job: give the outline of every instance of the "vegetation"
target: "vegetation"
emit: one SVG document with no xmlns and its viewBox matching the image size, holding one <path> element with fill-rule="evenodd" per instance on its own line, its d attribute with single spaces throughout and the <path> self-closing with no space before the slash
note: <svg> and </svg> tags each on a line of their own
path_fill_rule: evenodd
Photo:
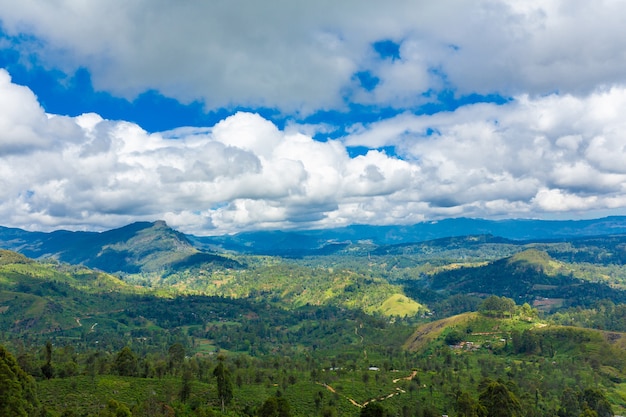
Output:
<svg viewBox="0 0 626 417">
<path fill-rule="evenodd" d="M 138 224 L 114 232 L 88 236 L 100 252 L 81 247 L 73 234 L 70 247 L 57 247 L 55 259 L 34 260 L 12 251 L 0 251 L 0 393 L 0 415 L 83 416 L 370 416 L 540 416 L 607 416 L 626 412 L 626 326 L 624 236 L 552 242 L 517 242 L 489 236 L 472 236 L 379 247 L 371 242 L 339 242 L 287 257 L 215 253 L 194 248 L 191 240 L 158 223 Z M 59 261 L 79 258 L 110 273 Z M 303 237 L 302 247 L 313 244 Z"/>
<path fill-rule="evenodd" d="M 38 404 L 33 378 L 25 373 L 19 366 L 13 355 L 6 350 L 3 346 L 0 346 L 0 415 L 20 417 L 32 415 Z"/>
</svg>

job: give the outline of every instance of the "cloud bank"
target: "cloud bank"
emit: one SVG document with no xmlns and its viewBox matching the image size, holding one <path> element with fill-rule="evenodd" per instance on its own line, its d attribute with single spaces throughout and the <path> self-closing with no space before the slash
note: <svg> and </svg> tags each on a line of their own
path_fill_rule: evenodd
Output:
<svg viewBox="0 0 626 417">
<path fill-rule="evenodd" d="M 2 42 L 21 55 L 23 61 L 62 71 L 69 76 L 82 67 L 90 72 L 95 88 L 132 99 L 144 91 L 155 90 L 183 102 L 202 101 L 208 109 L 241 107 L 277 109 L 287 114 L 307 114 L 321 110 L 344 109 L 349 103 L 404 108 L 432 100 L 437 92 L 452 90 L 457 94 L 544 95 L 553 93 L 587 95 L 600 87 L 626 83 L 626 37 L 622 36 L 624 9 L 622 1 L 529 0 L 516 2 L 495 0 L 459 1 L 397 0 L 387 2 L 355 0 L 306 2 L 237 0 L 225 2 L 175 2 L 159 0 L 111 1 L 62 0 L 53 2 L 0 0 L 0 20 L 7 37 Z"/>
<path fill-rule="evenodd" d="M 455 216 L 498 217 L 574 216 L 626 207 L 626 143 L 622 138 L 626 127 L 626 87 L 595 90 L 585 95 L 518 96 L 504 105 L 486 104 L 467 105 L 452 112 L 418 116 L 409 113 L 368 125 L 355 125 L 346 137 L 319 143 L 294 125 L 283 130 L 256 114 L 239 112 L 210 127 L 181 129 L 150 134 L 130 122 L 105 120 L 95 113 L 72 117 L 47 114 L 29 88 L 14 84 L 6 71 L 0 69 L 0 214 L 4 224 L 29 229 L 84 229 L 116 227 L 132 221 L 163 219 L 182 231 L 198 234 L 218 234 L 257 229 L 320 228 L 358 223 L 379 224 L 417 223 L 421 220 Z M 376 148 L 394 145 L 397 156 L 372 149 L 363 155 L 351 156 L 348 150 L 353 146 Z"/>
</svg>

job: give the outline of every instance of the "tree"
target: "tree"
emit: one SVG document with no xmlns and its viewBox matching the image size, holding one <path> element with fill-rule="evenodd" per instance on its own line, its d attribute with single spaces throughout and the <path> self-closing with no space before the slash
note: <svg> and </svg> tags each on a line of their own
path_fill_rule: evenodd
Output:
<svg viewBox="0 0 626 417">
<path fill-rule="evenodd" d="M 486 409 L 467 392 L 463 392 L 458 396 L 456 406 L 459 416 L 466 417 L 480 417 L 486 415 Z"/>
<path fill-rule="evenodd" d="M 502 317 L 506 315 L 510 315 L 514 313 L 516 304 L 514 300 L 503 296 L 499 297 L 494 295 L 487 298 L 481 303 L 479 307 L 479 311 L 484 314 L 498 317 Z"/>
<path fill-rule="evenodd" d="M 585 405 L 586 406 L 597 413 L 598 417 L 610 417 L 614 415 L 612 408 L 609 402 L 606 398 L 604 394 L 599 389 L 588 388 L 583 391 L 580 396 L 579 401 L 581 408 L 584 412 Z"/>
<path fill-rule="evenodd" d="M 126 346 L 118 352 L 114 361 L 114 369 L 118 375 L 123 376 L 136 376 L 138 368 L 137 363 L 137 358 L 130 348 L 131 347 Z"/>
<path fill-rule="evenodd" d="M 538 313 L 537 309 L 531 307 L 528 303 L 524 303 L 520 308 L 519 312 L 521 316 L 525 319 L 530 319 L 537 318 L 538 314 Z"/>
<path fill-rule="evenodd" d="M 522 408 L 519 400 L 503 383 L 496 381 L 487 382 L 485 389 L 479 394 L 479 403 L 486 411 L 488 417 L 516 417 L 522 415 Z"/>
<path fill-rule="evenodd" d="M 168 352 L 168 364 L 169 370 L 171 374 L 175 374 L 180 367 L 184 361 L 185 357 L 185 349 L 181 343 L 176 343 L 169 347 Z"/>
<path fill-rule="evenodd" d="M 516 352 L 519 353 L 533 354 L 538 352 L 540 348 L 540 340 L 538 335 L 533 330 L 527 329 L 518 335 L 520 336 L 513 341 L 513 345 Z"/>
<path fill-rule="evenodd" d="M 181 381 L 180 402 L 184 403 L 188 400 L 191 394 L 191 387 L 192 373 L 191 368 L 187 366 L 183 371 Z"/>
<path fill-rule="evenodd" d="M 384 409 L 382 405 L 376 402 L 369 402 L 366 406 L 362 408 L 360 413 L 360 417 L 383 417 L 387 416 L 386 410 Z"/>
<path fill-rule="evenodd" d="M 314 400 L 315 408 L 318 409 L 320 408 L 323 402 L 324 395 L 323 391 L 317 391 L 314 395 Z"/>
<path fill-rule="evenodd" d="M 264 403 L 258 408 L 257 415 L 260 417 L 291 417 L 292 415 L 290 406 L 287 400 L 282 397 L 273 396 L 266 399 Z"/>
<path fill-rule="evenodd" d="M 577 393 L 575 393 L 570 387 L 566 387 L 561 394 L 560 399 L 560 407 L 557 414 L 561 417 L 577 417 L 581 414 L 581 410 Z"/>
<path fill-rule="evenodd" d="M 257 415 L 260 417 L 278 417 L 278 403 L 276 397 L 268 397 L 264 402 L 257 411 Z"/>
<path fill-rule="evenodd" d="M 214 370 L 213 374 L 217 380 L 217 387 L 218 397 L 221 403 L 222 414 L 223 413 L 227 404 L 229 404 L 233 397 L 233 390 L 229 371 L 225 367 L 223 358 L 219 358 L 219 362 Z"/>
<path fill-rule="evenodd" d="M 45 347 L 45 357 L 46 361 L 45 363 L 41 368 L 42 373 L 46 379 L 51 379 L 54 375 L 54 370 L 51 363 L 52 355 L 52 345 L 50 341 L 47 341 Z"/>
<path fill-rule="evenodd" d="M 33 379 L 21 369 L 13 355 L 0 345 L 0 415 L 5 416 L 25 417 L 33 415 L 34 411 L 38 404 L 35 392 L 35 385 Z"/>
<path fill-rule="evenodd" d="M 283 397 L 279 397 L 277 398 L 278 410 L 278 417 L 291 417 L 292 415 L 291 408 L 288 401 Z"/>
<path fill-rule="evenodd" d="M 463 341 L 466 335 L 462 333 L 459 329 L 455 328 L 452 328 L 445 337 L 445 343 L 448 345 L 456 345 Z"/>
</svg>

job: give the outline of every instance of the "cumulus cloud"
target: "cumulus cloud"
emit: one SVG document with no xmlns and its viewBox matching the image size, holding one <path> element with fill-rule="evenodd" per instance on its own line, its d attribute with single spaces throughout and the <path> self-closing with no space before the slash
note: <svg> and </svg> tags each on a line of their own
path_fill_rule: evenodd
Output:
<svg viewBox="0 0 626 417">
<path fill-rule="evenodd" d="M 14 49 L 20 51 L 23 59 L 72 74 L 81 67 L 90 71 L 95 87 L 130 99 L 151 88 L 182 101 L 202 100 L 209 109 L 236 106 L 277 108 L 286 113 L 342 108 L 347 100 L 402 108 L 422 102 L 432 93 L 446 88 L 461 94 L 477 93 L 506 95 L 563 93 L 588 94 L 600 85 L 623 84 L 626 80 L 626 39 L 623 35 L 623 3 L 616 1 L 533 0 L 521 2 L 498 0 L 462 1 L 456 0 L 432 1 L 396 0 L 385 3 L 361 0 L 301 2 L 235 0 L 227 2 L 178 2 L 139 0 L 130 2 L 99 0 L 86 3 L 79 0 L 48 2 L 0 0 L 0 19 Z M 381 56 L 373 46 L 384 40 L 398 45 L 397 57 Z M 362 86 L 355 74 L 368 73 L 375 85 Z"/>
<path fill-rule="evenodd" d="M 372 147 L 393 146 L 404 160 L 409 161 L 421 171 L 420 180 L 407 188 L 407 196 L 428 205 L 425 212 L 432 216 L 453 209 L 466 215 L 483 216 L 540 216 L 550 212 L 574 214 L 620 207 L 626 193 L 626 149 L 624 138 L 626 123 L 621 115 L 626 111 L 626 89 L 615 87 L 607 90 L 601 89 L 583 97 L 568 95 L 552 95 L 533 99 L 522 95 L 504 105 L 486 104 L 469 105 L 450 112 L 419 116 L 405 114 L 366 126 L 355 126 L 351 134 L 343 139 L 347 145 Z"/>
<path fill-rule="evenodd" d="M 342 216 L 332 218 L 329 214 L 337 211 L 345 198 L 357 201 L 376 195 L 390 194 L 400 189 L 416 170 L 410 164 L 374 151 L 366 155 L 351 159 L 344 145 L 337 141 L 319 142 L 292 129 L 289 134 L 256 114 L 238 113 L 209 128 L 184 128 L 173 131 L 150 134 L 130 122 L 105 120 L 93 113 L 72 117 L 45 114 L 33 94 L 28 89 L 14 85 L 5 71 L 0 70 L 0 108 L 14 106 L 22 110 L 17 118 L 10 112 L 0 112 L 0 122 L 6 133 L 0 134 L 2 161 L 0 168 L 0 214 L 8 225 L 37 229 L 111 227 L 139 219 L 165 219 L 182 230 L 198 233 L 224 233 L 250 228 L 310 227 L 347 223 L 349 219 Z"/>
<path fill-rule="evenodd" d="M 4 225 L 34 229 L 102 229 L 120 226 L 132 221 L 163 219 L 183 231 L 199 234 L 217 234 L 256 229 L 319 228 L 359 223 L 376 224 L 414 223 L 427 219 L 455 216 L 510 217 L 572 216 L 626 207 L 626 151 L 623 133 L 626 129 L 626 88 L 598 90 L 586 96 L 552 95 L 539 98 L 520 96 L 503 105 L 485 104 L 468 105 L 451 112 L 420 116 L 405 114 L 368 125 L 355 126 L 348 137 L 318 142 L 292 125 L 283 130 L 256 114 L 239 112 L 210 127 L 186 128 L 151 134 L 130 122 L 106 120 L 94 113 L 74 117 L 46 114 L 30 90 L 13 84 L 5 70 L 0 70 L 0 210 Z M 397 157 L 373 148 L 363 155 L 350 156 L 350 146 L 395 146 Z"/>
</svg>

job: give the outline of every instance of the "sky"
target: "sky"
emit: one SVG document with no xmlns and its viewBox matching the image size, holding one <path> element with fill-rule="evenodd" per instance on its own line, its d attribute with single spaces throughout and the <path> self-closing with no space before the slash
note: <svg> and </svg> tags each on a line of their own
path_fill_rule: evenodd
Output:
<svg viewBox="0 0 626 417">
<path fill-rule="evenodd" d="M 452 217 L 566 219 L 626 215 L 626 13 L 624 0 L 416 0 L 268 1 L 62 0 L 0 0 L 0 225 L 31 230 L 106 230 L 137 221 L 164 220 L 179 231 L 200 235 L 219 235 L 255 230 L 321 229 L 358 224 L 387 225 L 412 224 Z"/>
</svg>

